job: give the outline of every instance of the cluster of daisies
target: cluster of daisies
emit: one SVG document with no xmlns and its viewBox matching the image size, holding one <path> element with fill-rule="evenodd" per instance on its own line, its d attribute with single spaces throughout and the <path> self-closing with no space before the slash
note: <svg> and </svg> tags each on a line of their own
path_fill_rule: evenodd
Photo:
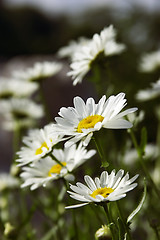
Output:
<svg viewBox="0 0 160 240">
<path fill-rule="evenodd" d="M 16 161 L 22 169 L 20 176 L 23 182 L 21 188 L 29 186 L 32 191 L 41 186 L 46 187 L 54 180 L 62 178 L 68 181 L 74 181 L 74 170 L 96 154 L 96 149 L 86 150 L 93 136 L 94 132 L 106 129 L 127 129 L 132 127 L 132 123 L 126 119 L 126 116 L 131 115 L 138 109 L 133 107 L 123 111 L 121 110 L 128 104 L 124 93 L 120 93 L 116 95 L 111 95 L 108 99 L 104 94 L 97 104 L 93 98 L 88 98 L 85 102 L 81 97 L 77 96 L 73 99 L 73 107 L 62 107 L 59 112 L 54 122 L 47 125 L 40 129 L 33 129 L 29 131 L 27 136 L 23 137 L 23 145 L 17 153 L 17 157 Z M 38 88 L 39 82 L 59 72 L 63 66 L 57 62 L 44 62 L 42 63 L 37 63 L 31 68 L 14 72 L 12 78 L 0 81 L 1 86 L 0 95 L 0 113 L 5 113 L 5 118 L 11 120 L 4 123 L 9 125 L 10 129 L 16 128 L 17 122 L 28 127 L 32 125 L 30 121 L 42 117 L 44 113 L 42 106 L 28 99 Z M 66 74 L 73 79 L 73 85 L 81 83 L 84 77 L 91 70 L 95 60 L 105 58 L 122 53 L 126 48 L 124 44 L 116 43 L 116 31 L 112 25 L 105 28 L 98 34 L 94 34 L 91 39 L 83 38 L 70 42 L 68 46 L 61 48 L 57 54 L 61 57 L 69 57 L 71 62 L 70 66 L 71 70 Z M 68 191 L 71 197 L 84 203 L 75 206 L 82 206 L 92 202 L 98 203 L 109 201 L 114 201 L 125 197 L 127 192 L 135 188 L 138 183 L 133 183 L 139 175 L 136 175 L 129 180 L 129 174 L 124 175 L 124 170 L 120 169 L 117 173 L 113 169 L 110 174 L 106 170 L 101 173 L 100 178 L 96 177 L 94 180 L 88 175 L 84 176 L 85 185 L 79 182 L 74 185 L 69 185 L 72 191 Z M 146 68 L 151 71 L 160 66 L 159 54 L 153 54 L 143 58 L 140 68 L 144 72 L 146 64 L 151 64 Z M 160 82 L 152 84 L 152 89 L 147 90 L 147 94 L 145 91 L 137 93 L 137 99 L 147 99 L 148 95 L 154 97 L 160 94 Z"/>
<path fill-rule="evenodd" d="M 53 75 L 59 72 L 62 66 L 60 63 L 54 62 L 48 62 L 47 61 L 43 62 L 35 63 L 34 66 L 26 69 L 13 72 L 10 77 L 0 77 L 0 114 L 3 120 L 2 125 L 5 130 L 13 131 L 19 128 L 27 128 L 35 125 L 36 121 L 44 116 L 44 110 L 42 105 L 36 101 L 33 97 L 38 92 L 39 88 L 40 81 Z"/>
<path fill-rule="evenodd" d="M 95 131 L 99 131 L 103 128 L 118 129 L 127 129 L 132 127 L 132 123 L 124 119 L 125 116 L 136 111 L 138 108 L 130 108 L 121 112 L 121 110 L 127 105 L 124 93 L 120 93 L 115 96 L 111 95 L 107 100 L 105 95 L 96 104 L 93 98 L 88 98 L 86 102 L 80 97 L 75 97 L 73 100 L 74 107 L 62 107 L 59 112 L 59 117 L 56 117 L 54 122 L 41 129 L 30 130 L 27 137 L 26 135 L 23 139 L 24 144 L 21 148 L 19 152 L 17 152 L 18 158 L 16 161 L 18 162 L 18 166 L 22 166 L 21 178 L 23 179 L 23 183 L 20 187 L 25 187 L 30 186 L 31 190 L 33 190 L 41 186 L 45 187 L 54 180 L 61 178 L 63 178 L 67 181 L 74 181 L 74 175 L 73 170 L 80 166 L 87 160 L 91 158 L 97 152 L 93 149 L 89 150 L 86 149 Z M 116 174 L 114 169 L 109 175 L 106 170 L 101 174 L 100 178 L 95 177 L 95 180 L 86 175 L 84 178 L 87 186 L 81 183 L 77 183 L 76 186 L 72 185 L 69 186 L 73 192 L 69 191 L 70 196 L 75 199 L 83 202 L 83 204 L 76 205 L 76 207 L 85 205 L 91 202 L 97 203 L 107 201 L 114 201 L 125 197 L 127 192 L 135 188 L 137 184 L 133 183 L 138 176 L 138 174 L 129 180 L 129 176 L 128 172 L 124 177 L 124 170 L 120 169 Z M 59 144 L 63 144 L 65 147 L 58 148 Z"/>
</svg>

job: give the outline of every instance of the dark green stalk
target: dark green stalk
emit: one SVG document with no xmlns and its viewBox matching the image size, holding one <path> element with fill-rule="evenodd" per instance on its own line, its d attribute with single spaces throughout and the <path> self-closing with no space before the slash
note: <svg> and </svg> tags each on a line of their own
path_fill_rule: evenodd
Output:
<svg viewBox="0 0 160 240">
<path fill-rule="evenodd" d="M 107 219 L 107 223 L 110 228 L 112 236 L 112 239 L 115 240 L 116 240 L 116 237 L 114 229 L 113 230 L 111 223 L 112 225 L 112 221 L 109 210 L 108 209 L 107 203 L 103 203 L 102 205 L 106 214 Z"/>
<path fill-rule="evenodd" d="M 153 181 L 147 168 L 144 163 L 144 159 L 143 158 L 142 153 L 139 148 L 137 141 L 134 134 L 132 130 L 131 131 L 131 128 L 129 132 L 132 139 L 134 145 L 137 151 L 137 153 L 139 157 L 139 161 L 143 170 L 144 173 L 149 181 L 151 185 L 158 197 L 160 200 L 160 192 L 159 190 Z"/>
<path fill-rule="evenodd" d="M 131 236 L 129 227 L 126 222 L 123 215 L 120 205 L 118 201 L 116 201 L 116 205 L 118 210 L 119 216 L 122 222 L 126 232 L 129 240 L 132 240 L 132 237 Z"/>
</svg>

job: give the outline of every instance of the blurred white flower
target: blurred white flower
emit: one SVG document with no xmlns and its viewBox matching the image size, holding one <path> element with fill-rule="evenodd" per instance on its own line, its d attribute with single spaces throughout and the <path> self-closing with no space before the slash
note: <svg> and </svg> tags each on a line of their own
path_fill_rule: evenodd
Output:
<svg viewBox="0 0 160 240">
<path fill-rule="evenodd" d="M 125 156 L 124 154 L 123 159 L 124 163 L 129 165 L 133 164 L 138 160 L 138 156 L 137 151 L 136 149 L 128 149 L 130 150 L 126 151 Z M 157 157 L 158 155 L 158 147 L 156 145 L 152 144 L 147 144 L 145 148 L 145 150 L 144 155 L 145 159 L 152 159 Z"/>
<path fill-rule="evenodd" d="M 82 82 L 83 77 L 85 76 L 87 72 L 91 69 L 91 65 L 93 61 L 97 58 L 99 54 L 103 53 L 105 58 L 105 56 L 110 56 L 114 55 L 119 54 L 125 49 L 125 45 L 116 43 L 115 39 L 116 33 L 116 32 L 112 25 L 99 32 L 101 33 L 99 34 L 94 34 L 93 38 L 87 43 L 83 45 L 80 45 L 72 55 L 72 62 L 70 66 L 72 70 L 67 74 L 67 75 L 72 77 L 73 81 L 73 85 L 75 85 L 78 83 Z"/>
<path fill-rule="evenodd" d="M 20 157 L 15 161 L 19 162 L 18 166 L 20 166 L 33 162 L 37 161 L 44 157 L 49 153 L 51 152 L 54 145 L 55 145 L 62 140 L 62 137 L 63 135 L 54 134 L 53 129 L 54 131 L 53 125 L 49 124 L 44 127 L 45 128 L 39 129 L 34 129 L 29 131 L 28 136 L 23 137 L 23 139 L 24 147 L 23 145 L 18 153 L 17 151 L 17 155 Z"/>
<path fill-rule="evenodd" d="M 95 102 L 93 98 L 88 98 L 85 104 L 82 98 L 78 97 L 74 97 L 74 107 L 67 107 L 69 108 L 63 107 L 61 108 L 59 113 L 60 117 L 56 117 L 55 119 L 57 123 L 56 129 L 57 133 L 66 135 L 71 137 L 65 144 L 66 147 L 81 140 L 85 146 L 87 146 L 92 136 L 94 131 L 98 131 L 102 128 L 119 129 L 124 129 L 131 128 L 132 124 L 128 121 L 123 118 L 126 115 L 136 111 L 138 108 L 131 108 L 120 113 L 120 112 L 126 105 L 125 93 L 120 93 L 115 96 L 114 95 L 110 96 L 107 100 L 105 95 L 101 98 L 97 104 Z"/>
<path fill-rule="evenodd" d="M 155 70 L 160 67 L 160 50 L 156 51 L 150 53 L 147 53 L 142 56 L 140 61 L 139 70 L 142 72 L 151 72 Z"/>
<path fill-rule="evenodd" d="M 86 38 L 82 37 L 80 37 L 77 41 L 71 40 L 73 41 L 70 41 L 68 45 L 63 47 L 59 49 L 58 53 L 59 57 L 70 57 L 72 60 L 72 58 L 74 54 L 74 52 L 79 51 L 77 50 L 81 49 L 82 46 L 84 46 L 89 43 L 90 40 Z"/>
<path fill-rule="evenodd" d="M 19 127 L 25 127 L 32 126 L 34 123 L 34 121 L 44 116 L 44 111 L 42 105 L 36 103 L 29 99 L 20 99 L 12 98 L 12 99 L 0 101 L 0 113 L 3 117 L 4 118 L 3 125 L 4 129 L 9 130 L 13 130 Z"/>
<path fill-rule="evenodd" d="M 12 176 L 8 173 L 3 172 L 1 173 L 0 174 L 0 192 L 6 189 L 11 189 L 16 188 L 20 186 L 20 183 L 18 179 Z"/>
<path fill-rule="evenodd" d="M 25 82 L 21 80 L 5 78 L 3 77 L 4 78 L 0 78 L 0 99 L 7 99 L 13 97 L 25 97 L 29 96 L 33 93 L 38 89 L 38 84 L 31 82 Z"/>
<path fill-rule="evenodd" d="M 67 191 L 70 195 L 71 198 L 78 200 L 85 203 L 66 207 L 66 209 L 80 207 L 88 204 L 93 202 L 98 204 L 99 203 L 107 202 L 111 201 L 115 201 L 125 197 L 126 196 L 126 192 L 133 190 L 137 185 L 137 183 L 133 183 L 137 178 L 139 176 L 138 174 L 133 177 L 130 180 L 128 172 L 124 177 L 124 170 L 121 169 L 116 173 L 114 169 L 109 175 L 107 171 L 102 171 L 100 178 L 96 177 L 94 181 L 89 175 L 84 176 L 84 179 L 87 185 L 87 186 L 79 182 L 78 182 L 74 185 L 70 184 L 70 187 L 73 192 L 69 191 Z"/>
<path fill-rule="evenodd" d="M 56 74 L 61 70 L 62 66 L 62 64 L 57 62 L 50 62 L 47 61 L 43 62 L 38 62 L 34 64 L 34 66 L 24 70 L 15 71 L 13 72 L 13 76 L 18 79 L 20 79 L 28 81 L 40 81 L 44 79 L 52 76 Z"/>
<path fill-rule="evenodd" d="M 145 101 L 153 99 L 159 96 L 160 96 L 160 79 L 155 83 L 151 83 L 151 88 L 149 88 L 145 90 L 140 90 L 136 95 L 136 99 L 140 101 Z"/>
<path fill-rule="evenodd" d="M 145 112 L 142 110 L 137 113 L 137 112 L 130 113 L 127 117 L 127 118 L 134 126 L 138 126 L 136 125 L 143 121 L 145 116 Z"/>
<path fill-rule="evenodd" d="M 39 161 L 32 164 L 28 167 L 23 167 L 22 170 L 21 176 L 24 182 L 21 186 L 22 188 L 31 185 L 31 190 L 33 190 L 39 187 L 39 186 L 43 186 L 45 187 L 47 183 L 53 180 L 63 177 L 65 177 L 82 164 L 87 160 L 93 156 L 96 152 L 95 150 L 91 150 L 87 152 L 87 150 L 80 144 L 79 146 L 73 145 L 69 148 L 64 148 L 64 150 L 60 149 L 54 149 L 52 153 L 53 158 L 50 156 L 44 158 Z M 56 160 L 52 160 L 54 159 L 54 156 Z"/>
</svg>

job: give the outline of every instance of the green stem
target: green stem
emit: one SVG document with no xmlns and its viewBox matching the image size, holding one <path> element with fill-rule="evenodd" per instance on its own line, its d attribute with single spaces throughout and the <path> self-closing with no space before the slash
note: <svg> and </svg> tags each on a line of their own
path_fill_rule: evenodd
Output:
<svg viewBox="0 0 160 240">
<path fill-rule="evenodd" d="M 49 156 L 60 165 L 63 167 L 65 166 L 52 154 L 52 151 L 51 153 L 50 151 Z"/>
<path fill-rule="evenodd" d="M 107 203 L 103 203 L 103 205 L 102 205 L 106 214 L 107 219 L 107 223 L 110 228 L 112 236 L 112 239 L 115 240 L 116 240 L 115 232 L 114 229 L 113 230 L 111 223 L 112 225 L 112 221 L 109 210 L 108 209 Z"/>
<path fill-rule="evenodd" d="M 116 205 L 118 210 L 119 216 L 122 222 L 126 232 L 129 240 L 132 240 L 131 233 L 130 235 L 130 230 L 124 218 L 120 205 L 118 201 L 116 201 Z"/>
<path fill-rule="evenodd" d="M 108 162 L 105 161 L 105 158 L 103 150 L 97 138 L 96 140 L 95 137 L 92 137 L 93 140 L 97 149 L 98 153 L 100 157 L 101 161 L 103 167 L 107 167 L 109 165 Z"/>
<path fill-rule="evenodd" d="M 138 145 L 137 141 L 133 132 L 131 128 L 129 132 L 132 139 L 134 145 L 137 151 L 138 157 L 139 155 L 139 160 L 144 173 L 149 181 L 151 185 L 158 197 L 159 199 L 160 197 L 160 192 L 159 190 L 153 181 L 147 168 L 144 163 L 144 160 L 141 152 Z"/>
</svg>

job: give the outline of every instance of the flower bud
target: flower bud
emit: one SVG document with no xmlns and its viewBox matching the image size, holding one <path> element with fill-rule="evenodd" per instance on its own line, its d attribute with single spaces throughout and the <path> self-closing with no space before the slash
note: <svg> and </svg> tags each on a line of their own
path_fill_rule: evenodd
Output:
<svg viewBox="0 0 160 240">
<path fill-rule="evenodd" d="M 102 227 L 96 231 L 95 235 L 95 239 L 98 240 L 111 240 L 112 238 L 111 232 L 108 226 L 106 225 L 102 225 Z"/>
</svg>

